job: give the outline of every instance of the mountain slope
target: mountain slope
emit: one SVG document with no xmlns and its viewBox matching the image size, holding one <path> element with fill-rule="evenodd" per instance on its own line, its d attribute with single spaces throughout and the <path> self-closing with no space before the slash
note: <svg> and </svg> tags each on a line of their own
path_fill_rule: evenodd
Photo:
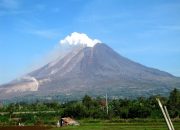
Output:
<svg viewBox="0 0 180 130">
<path fill-rule="evenodd" d="M 73 49 L 63 57 L 58 58 L 57 60 L 50 63 L 39 69 L 28 74 L 24 77 L 18 81 L 17 80 L 9 84 L 0 87 L 0 98 L 7 98 L 17 96 L 17 94 L 22 96 L 29 95 L 47 96 L 62 95 L 68 95 L 72 97 L 79 97 L 88 94 L 94 96 L 99 96 L 103 95 L 107 93 L 111 96 L 125 97 L 129 97 L 144 96 L 158 94 L 165 94 L 171 90 L 175 87 L 180 84 L 180 79 L 166 72 L 151 68 L 147 67 L 132 61 L 118 54 L 105 44 L 99 43 L 92 47 L 79 46 Z"/>
</svg>

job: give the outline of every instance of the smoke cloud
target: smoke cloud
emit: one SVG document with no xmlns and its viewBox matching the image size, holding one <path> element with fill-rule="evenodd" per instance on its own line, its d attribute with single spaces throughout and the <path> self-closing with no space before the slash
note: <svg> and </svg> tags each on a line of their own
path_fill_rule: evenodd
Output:
<svg viewBox="0 0 180 130">
<path fill-rule="evenodd" d="M 33 61 L 32 62 L 27 68 L 19 77 L 23 77 L 28 73 L 32 71 L 34 71 L 40 68 L 49 63 L 53 63 L 61 59 L 62 58 L 71 51 L 75 47 L 77 47 L 73 45 L 83 45 L 87 47 L 92 47 L 96 44 L 99 43 L 103 43 L 100 40 L 94 39 L 89 38 L 86 34 L 82 33 L 73 32 L 73 33 L 68 36 L 67 35 L 64 39 L 60 40 L 60 42 L 54 46 L 54 47 L 51 51 L 46 53 L 47 54 L 42 55 Z M 32 78 L 30 79 L 35 81 L 34 82 L 36 81 L 33 79 Z M 35 83 L 37 84 L 37 82 Z M 37 86 L 39 85 L 35 85 Z"/>
<path fill-rule="evenodd" d="M 89 47 L 93 47 L 94 45 L 98 43 L 102 43 L 101 41 L 97 39 L 93 39 L 89 38 L 86 34 L 82 33 L 74 32 L 70 35 L 69 35 L 62 40 L 60 40 L 60 44 L 63 45 L 69 44 L 70 45 L 83 45 Z"/>
</svg>

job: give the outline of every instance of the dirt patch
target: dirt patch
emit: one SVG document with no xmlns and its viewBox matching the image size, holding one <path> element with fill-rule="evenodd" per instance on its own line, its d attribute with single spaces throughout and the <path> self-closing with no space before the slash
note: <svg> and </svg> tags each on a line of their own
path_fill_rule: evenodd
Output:
<svg viewBox="0 0 180 130">
<path fill-rule="evenodd" d="M 22 127 L 18 126 L 11 126 L 7 127 L 0 127 L 0 130 L 48 130 L 51 128 L 49 127 L 35 126 L 20 126 Z"/>
</svg>

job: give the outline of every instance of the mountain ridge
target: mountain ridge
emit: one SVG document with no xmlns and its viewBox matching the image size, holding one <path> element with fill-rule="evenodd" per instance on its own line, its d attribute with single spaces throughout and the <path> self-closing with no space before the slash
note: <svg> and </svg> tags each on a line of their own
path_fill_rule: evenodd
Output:
<svg viewBox="0 0 180 130">
<path fill-rule="evenodd" d="M 22 79 L 16 83 L 11 83 L 5 87 L 7 90 L 3 89 L 4 87 L 0 87 L 0 94 L 3 94 L 5 96 L 0 96 L 0 99 L 4 97 L 7 98 L 10 98 L 2 93 L 7 93 L 7 91 L 10 91 L 9 95 L 12 97 L 17 96 L 19 94 L 25 96 L 28 94 L 36 95 L 68 95 L 78 97 L 83 95 L 88 94 L 95 96 L 102 95 L 108 92 L 112 96 L 128 97 L 129 96 L 142 96 L 160 94 L 166 94 L 175 87 L 179 87 L 180 82 L 179 78 L 172 75 L 166 72 L 157 69 L 151 68 L 135 62 L 124 57 L 117 53 L 112 49 L 103 43 L 99 43 L 91 47 L 87 47 L 81 46 L 74 48 L 64 56 L 54 61 L 49 63 L 41 68 L 34 71 L 26 75 L 27 79 Z M 20 91 L 15 91 L 14 95 L 12 90 L 18 88 L 19 85 Z M 37 79 L 38 85 L 35 83 Z M 36 90 L 37 87 L 37 91 L 30 91 L 32 90 Z"/>
</svg>

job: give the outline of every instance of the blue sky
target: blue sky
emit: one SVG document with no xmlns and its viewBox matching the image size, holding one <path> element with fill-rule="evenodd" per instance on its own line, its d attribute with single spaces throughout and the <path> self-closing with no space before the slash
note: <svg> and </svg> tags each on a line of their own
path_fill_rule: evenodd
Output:
<svg viewBox="0 0 180 130">
<path fill-rule="evenodd" d="M 156 68 L 180 77 L 180 0 L 0 0 L 0 84 L 5 83 L 34 69 L 46 55 L 58 46 L 60 40 L 73 32 L 78 32 L 85 33 L 90 37 L 99 39 L 111 47 L 122 55 L 147 66 Z"/>
</svg>

